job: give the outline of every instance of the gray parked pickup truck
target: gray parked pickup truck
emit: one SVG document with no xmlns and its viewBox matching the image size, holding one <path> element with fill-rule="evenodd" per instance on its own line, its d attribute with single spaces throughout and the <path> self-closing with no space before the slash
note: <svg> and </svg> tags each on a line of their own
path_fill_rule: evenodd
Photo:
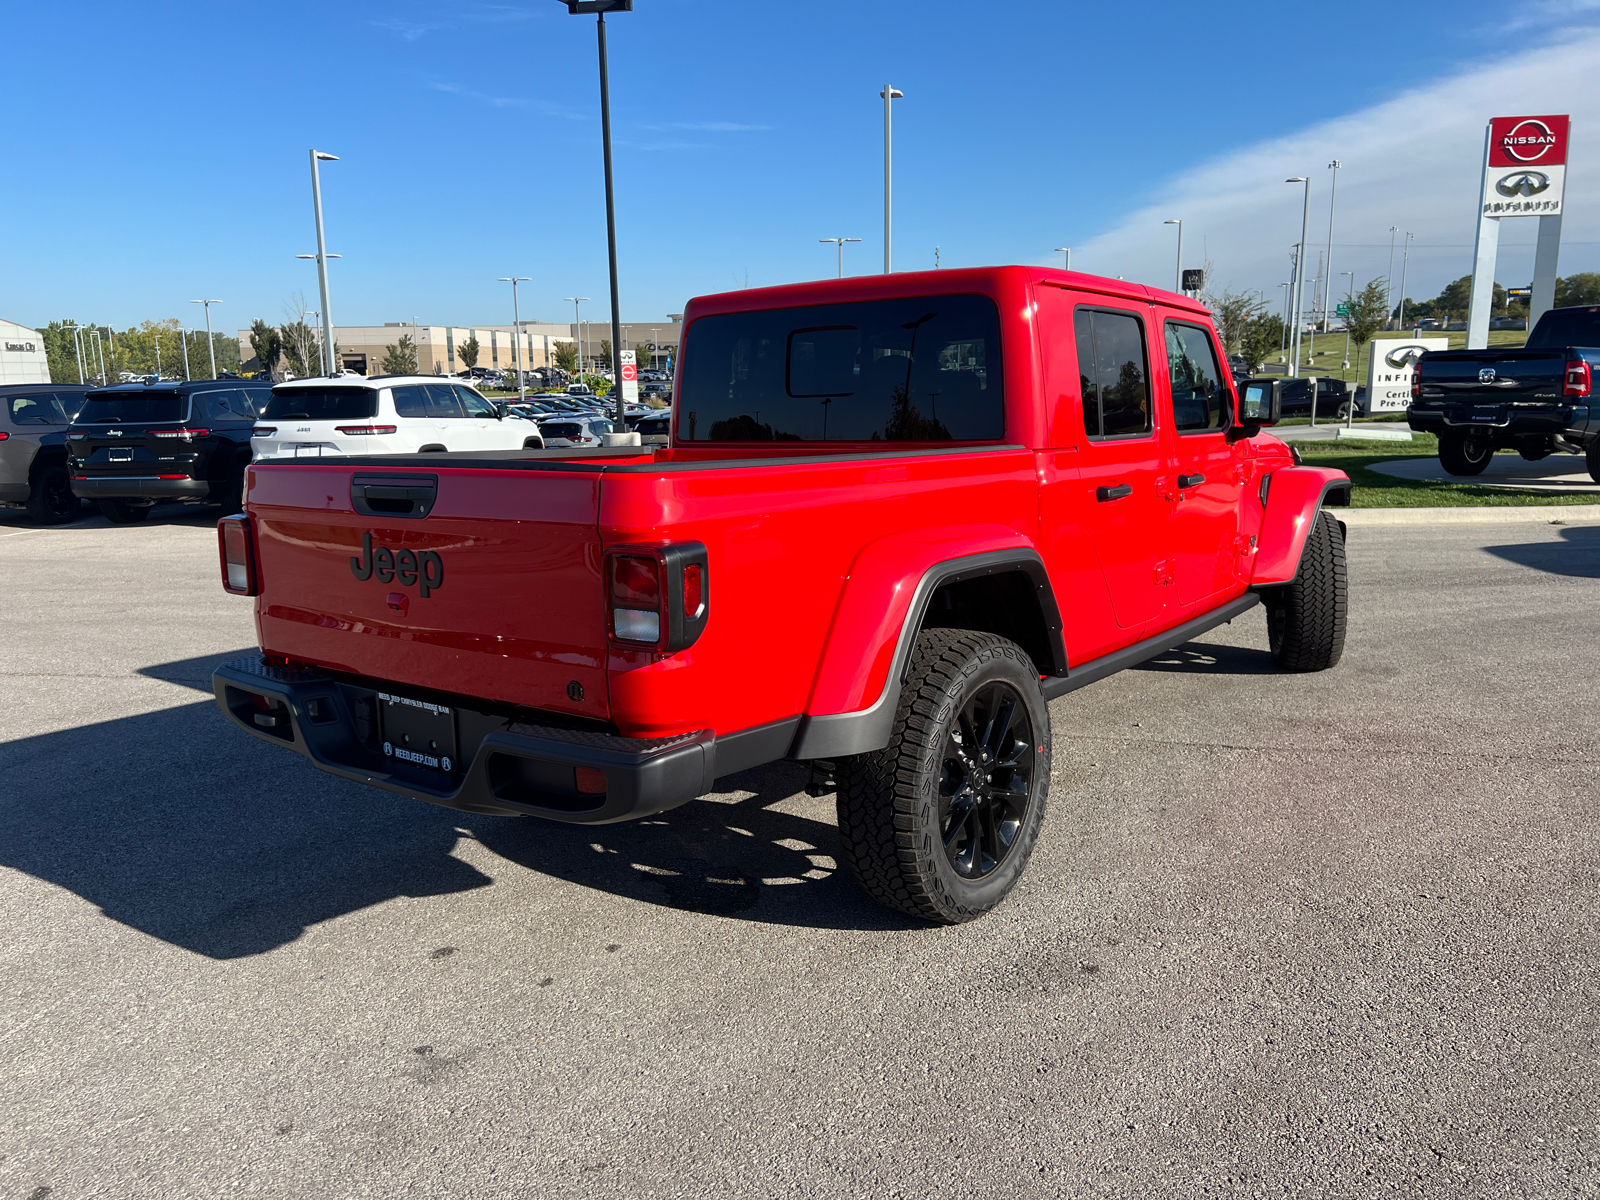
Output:
<svg viewBox="0 0 1600 1200">
<path fill-rule="evenodd" d="M 1557 451 L 1585 455 L 1590 476 L 1600 483 L 1600 412 L 1593 395 L 1593 380 L 1600 367 L 1600 305 L 1550 309 L 1539 319 L 1523 348 L 1428 351 L 1416 361 L 1408 419 L 1411 429 L 1438 435 L 1441 466 L 1452 475 L 1471 476 L 1482 473 L 1496 449 L 1516 449 L 1526 460 L 1539 460 Z"/>
<path fill-rule="evenodd" d="M 88 387 L 81 385 L 27 384 L 0 386 L 0 503 L 24 505 L 31 520 L 39 524 L 60 524 L 74 519 L 80 514 L 81 503 L 71 489 L 65 446 L 66 429 L 83 405 Z"/>
</svg>

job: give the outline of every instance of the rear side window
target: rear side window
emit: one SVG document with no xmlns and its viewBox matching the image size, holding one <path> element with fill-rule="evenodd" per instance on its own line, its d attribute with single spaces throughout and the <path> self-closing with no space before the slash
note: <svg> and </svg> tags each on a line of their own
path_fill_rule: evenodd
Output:
<svg viewBox="0 0 1600 1200">
<path fill-rule="evenodd" d="M 173 393 L 151 395 L 129 395 L 88 398 L 77 419 L 81 424 L 120 423 L 181 423 L 185 420 L 188 407 L 188 397 Z"/>
<path fill-rule="evenodd" d="M 497 416 L 496 409 L 489 401 L 470 388 L 460 387 L 455 389 L 466 412 L 469 416 L 479 418 L 493 418 Z"/>
<path fill-rule="evenodd" d="M 405 418 L 422 418 L 427 416 L 425 388 L 421 385 L 409 385 L 392 388 L 392 394 L 397 416 Z"/>
<path fill-rule="evenodd" d="M 558 438 L 570 439 L 582 436 L 583 430 L 581 426 L 574 422 L 546 422 L 541 427 L 542 432 L 547 436 Z"/>
<path fill-rule="evenodd" d="M 431 418 L 444 419 L 465 417 L 456 389 L 452 385 L 444 384 L 422 385 L 426 398 L 426 415 Z"/>
<path fill-rule="evenodd" d="M 1080 308 L 1073 314 L 1083 402 L 1085 432 L 1092 438 L 1148 435 L 1153 430 L 1148 382 L 1148 370 L 1143 321 L 1130 313 Z"/>
<path fill-rule="evenodd" d="M 19 425 L 63 425 L 72 421 L 80 397 L 50 393 L 41 393 L 29 396 L 14 396 L 9 399 L 9 412 L 12 423 Z"/>
<path fill-rule="evenodd" d="M 306 387 L 275 389 L 262 414 L 263 418 L 271 420 L 299 419 L 317 421 L 360 420 L 372 418 L 377 412 L 377 390 L 358 387 Z"/>
<path fill-rule="evenodd" d="M 1168 322 L 1165 327 L 1172 403 L 1176 430 L 1181 433 L 1225 430 L 1228 426 L 1227 392 L 1211 341 L 1205 330 L 1196 326 Z"/>
<path fill-rule="evenodd" d="M 196 395 L 203 395 L 208 411 L 208 419 L 224 421 L 243 420 L 255 420 L 256 414 L 244 392 L 238 389 L 225 389 Z"/>
<path fill-rule="evenodd" d="M 953 295 L 838 304 L 710 316 L 695 321 L 688 332 L 680 397 L 679 437 L 689 441 L 926 442 L 999 440 L 1005 434 L 998 313 L 992 300 L 982 295 Z"/>
</svg>

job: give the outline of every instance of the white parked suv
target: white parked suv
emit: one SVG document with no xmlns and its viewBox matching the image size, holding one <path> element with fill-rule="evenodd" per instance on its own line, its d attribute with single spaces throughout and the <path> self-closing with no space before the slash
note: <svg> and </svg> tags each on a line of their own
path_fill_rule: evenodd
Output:
<svg viewBox="0 0 1600 1200">
<path fill-rule="evenodd" d="M 252 445 L 254 459 L 375 454 L 544 448 L 542 436 L 532 422 L 510 415 L 470 387 L 453 380 L 427 376 L 342 377 L 297 379 L 276 386 L 254 430 Z"/>
</svg>

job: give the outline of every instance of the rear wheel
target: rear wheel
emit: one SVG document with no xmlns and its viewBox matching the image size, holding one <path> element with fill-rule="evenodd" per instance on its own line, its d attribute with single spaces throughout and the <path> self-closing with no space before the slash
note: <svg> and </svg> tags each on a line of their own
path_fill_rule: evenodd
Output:
<svg viewBox="0 0 1600 1200">
<path fill-rule="evenodd" d="M 1482 473 L 1493 456 L 1494 448 L 1490 442 L 1470 438 L 1460 433 L 1444 433 L 1439 436 L 1439 458 L 1442 466 L 1447 473 L 1458 476 L 1474 476 Z"/>
<path fill-rule="evenodd" d="M 241 458 L 227 468 L 225 480 L 217 486 L 217 497 L 226 516 L 242 512 L 245 482 L 245 475 L 249 462 L 248 458 Z"/>
<path fill-rule="evenodd" d="M 919 634 L 887 748 L 839 761 L 836 768 L 838 822 L 843 858 L 865 890 L 883 904 L 928 921 L 959 923 L 982 915 L 1010 894 L 1023 873 L 1042 825 L 1050 772 L 1050 719 L 1034 663 L 1018 645 L 991 633 L 938 629 Z"/>
<path fill-rule="evenodd" d="M 113 523 L 124 524 L 141 522 L 148 518 L 153 506 L 134 504 L 122 499 L 102 499 L 97 502 L 102 514 Z"/>
<path fill-rule="evenodd" d="M 80 514 L 81 501 L 71 490 L 69 473 L 65 465 L 55 464 L 40 468 L 35 474 L 26 504 L 26 513 L 33 523 L 45 525 L 57 525 L 73 520 Z"/>
<path fill-rule="evenodd" d="M 1340 662 L 1346 634 L 1348 602 L 1348 583 L 1344 539 L 1340 526 L 1332 515 L 1322 510 L 1310 530 L 1298 573 L 1292 583 L 1262 592 L 1266 607 L 1270 650 L 1276 664 L 1283 670 L 1294 672 L 1321 671 Z"/>
</svg>

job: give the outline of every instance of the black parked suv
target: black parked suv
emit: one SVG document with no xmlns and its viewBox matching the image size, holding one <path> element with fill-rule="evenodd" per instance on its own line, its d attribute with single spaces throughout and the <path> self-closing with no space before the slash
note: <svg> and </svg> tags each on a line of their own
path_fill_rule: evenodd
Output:
<svg viewBox="0 0 1600 1200">
<path fill-rule="evenodd" d="M 253 426 L 258 412 L 270 394 L 271 383 L 229 379 L 113 386 L 90 391 L 66 438 L 73 491 L 81 497 L 97 500 L 103 514 L 116 523 L 130 523 L 145 519 L 156 502 L 170 499 L 217 502 L 230 514 L 240 510 Z"/>
<path fill-rule="evenodd" d="M 40 524 L 61 524 L 78 516 L 82 505 L 70 488 L 65 441 L 67 429 L 81 407 L 89 387 L 82 385 L 33 384 L 0 386 L 0 503 L 23 504 L 31 521 Z"/>
</svg>

